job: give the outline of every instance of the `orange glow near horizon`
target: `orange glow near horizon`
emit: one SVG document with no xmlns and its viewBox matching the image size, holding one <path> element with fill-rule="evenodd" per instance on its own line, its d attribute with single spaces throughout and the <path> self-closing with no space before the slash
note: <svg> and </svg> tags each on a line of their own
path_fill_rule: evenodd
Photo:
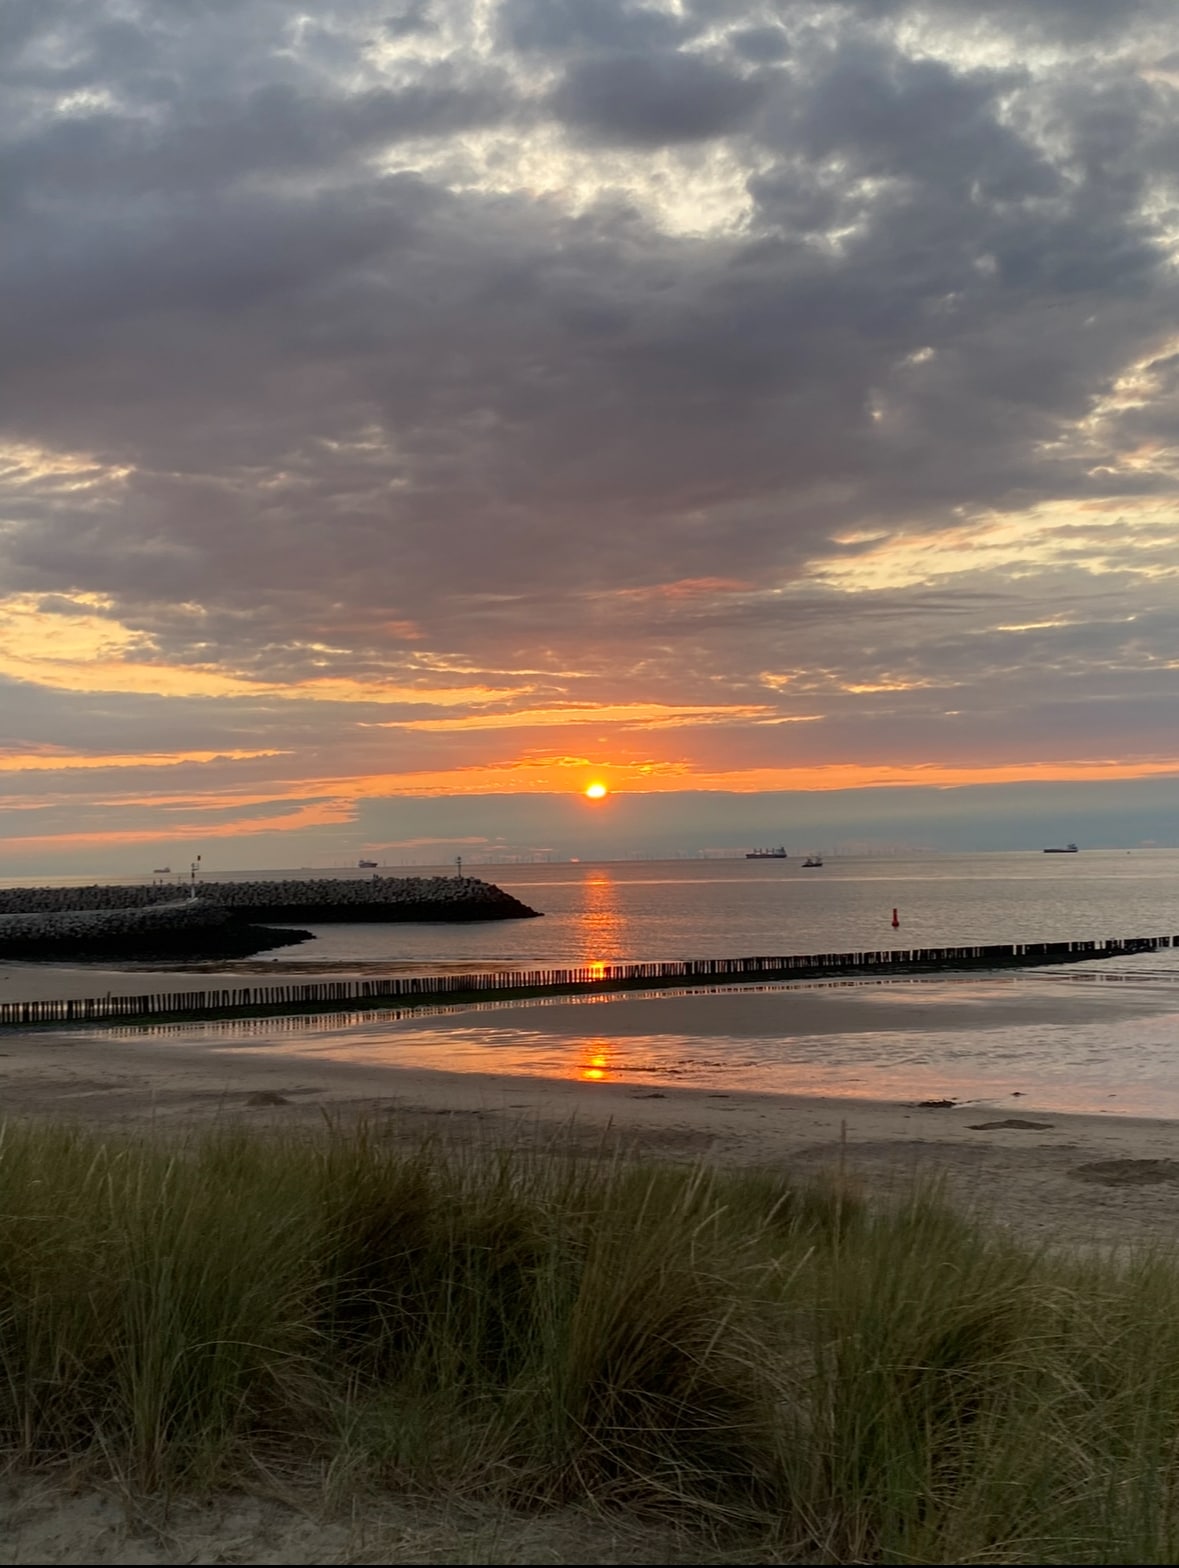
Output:
<svg viewBox="0 0 1179 1568">
<path fill-rule="evenodd" d="M 282 778 L 281 771 L 240 784 L 227 778 L 205 788 L 194 779 L 189 789 L 111 789 L 88 792 L 87 808 L 141 809 L 155 816 L 132 827 L 0 835 L 5 853 L 206 840 L 267 839 L 356 822 L 364 801 L 409 798 L 543 795 L 568 798 L 571 788 L 593 805 L 619 787 L 631 798 L 696 790 L 742 795 L 763 792 L 892 789 L 900 787 L 947 790 L 1026 781 L 1115 781 L 1179 776 L 1179 756 L 1145 760 L 1067 759 L 1056 762 L 1003 762 L 997 765 L 847 764 L 720 770 L 683 759 L 666 762 L 610 762 L 611 784 L 594 777 L 586 787 L 570 777 L 578 769 L 586 779 L 587 757 L 527 755 L 469 767 L 381 773 Z M 149 768 L 184 760 L 202 767 L 260 765 L 268 753 L 165 753 L 124 754 L 91 761 L 75 754 L 17 751 L 0 756 L 0 775 L 17 780 L 24 772 L 34 793 L 9 795 L 5 809 L 24 812 L 75 806 L 76 795 L 41 786 L 50 768 L 83 767 L 91 780 L 105 767 L 127 779 L 138 763 Z M 267 814 L 251 815 L 261 805 L 275 808 Z M 288 753 L 273 758 L 285 768 Z"/>
<path fill-rule="evenodd" d="M 278 835 L 355 821 L 362 801 L 379 798 L 502 795 L 567 795 L 568 785 L 557 776 L 567 765 L 563 759 L 528 759 L 521 762 L 432 772 L 276 779 L 270 784 L 181 791 L 107 791 L 90 797 L 92 804 L 166 812 L 166 818 L 132 828 L 0 836 L 5 851 L 159 842 L 163 840 L 222 839 Z M 987 767 L 841 765 L 721 772 L 667 764 L 666 771 L 612 764 L 622 776 L 628 796 L 705 789 L 737 795 L 762 791 L 808 791 L 920 787 L 944 789 L 1035 780 L 1122 780 L 1179 775 L 1179 758 L 1144 761 L 1089 760 L 1054 763 L 1013 763 Z M 8 810 L 68 804 L 74 797 L 43 790 L 27 798 L 9 796 Z M 270 815 L 249 815 L 259 805 L 287 807 Z M 13 758 L 8 776 L 20 776 L 20 763 Z M 226 812 L 228 820 L 208 821 L 214 812 Z M 146 755 L 145 762 L 158 766 L 158 757 Z M 31 771 L 41 773 L 39 756 Z"/>
<path fill-rule="evenodd" d="M 1107 781 L 1179 776 L 1179 757 L 1140 759 L 1069 759 L 988 764 L 850 763 L 720 769 L 683 760 L 610 763 L 628 794 L 658 794 L 705 790 L 736 794 L 787 791 L 806 792 L 896 787 L 952 788 L 1021 782 Z M 567 773 L 586 767 L 587 758 L 530 755 L 488 763 L 396 772 L 317 773 L 295 778 L 256 778 L 249 783 L 175 790 L 108 790 L 92 798 L 98 805 L 186 807 L 196 811 L 233 810 L 264 803 L 288 802 L 303 807 L 326 798 L 340 803 L 395 796 L 419 797 L 566 794 L 571 784 Z M 111 756 L 41 752 L 0 753 L 0 771 L 16 776 L 77 768 L 100 774 L 104 769 L 123 772 L 184 762 L 209 763 L 270 760 L 286 765 L 290 750 L 153 753 Z M 586 799 L 604 798 L 589 791 L 597 786 L 609 795 L 616 786 L 594 778 L 588 786 L 577 786 Z M 44 805 L 55 796 L 42 795 Z"/>
<path fill-rule="evenodd" d="M 629 795 L 708 790 L 736 794 L 784 791 L 812 792 L 900 786 L 950 788 L 1000 783 L 1117 780 L 1179 775 L 1178 755 L 1144 760 L 1091 759 L 1050 762 L 1005 762 L 992 765 L 931 763 L 823 764 L 721 770 L 683 760 L 635 763 L 610 763 L 615 780 L 606 793 L 621 784 Z M 287 797 L 331 795 L 356 799 L 390 796 L 564 794 L 569 784 L 560 775 L 576 766 L 584 767 L 586 759 L 530 756 L 437 771 L 309 778 L 283 787 Z"/>
</svg>

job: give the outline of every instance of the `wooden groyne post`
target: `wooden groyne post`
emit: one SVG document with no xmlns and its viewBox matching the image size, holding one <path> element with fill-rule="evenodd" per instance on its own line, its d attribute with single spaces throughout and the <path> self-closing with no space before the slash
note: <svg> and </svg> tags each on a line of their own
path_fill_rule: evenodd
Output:
<svg viewBox="0 0 1179 1568">
<path fill-rule="evenodd" d="M 0 1003 L 0 1027 L 150 1022 L 258 1016 L 320 1011 L 343 1005 L 351 1010 L 473 1000 L 665 988 L 702 982 L 712 985 L 950 971 L 1035 967 L 1117 957 L 1169 948 L 1179 943 L 1179 937 L 1159 936 L 1042 943 L 993 944 L 765 957 L 721 958 L 420 976 L 393 976 L 376 979 L 320 981 L 135 995 Z"/>
</svg>

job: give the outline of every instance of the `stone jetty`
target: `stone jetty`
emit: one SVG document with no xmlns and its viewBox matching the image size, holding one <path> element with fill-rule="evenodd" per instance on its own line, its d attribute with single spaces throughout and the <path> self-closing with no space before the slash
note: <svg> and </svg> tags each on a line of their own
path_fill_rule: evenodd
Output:
<svg viewBox="0 0 1179 1568">
<path fill-rule="evenodd" d="M 67 908 L 38 912 L 0 913 L 0 960 L 73 962 L 219 960 L 237 958 L 311 939 L 311 932 L 289 929 L 272 929 L 242 919 L 238 913 L 203 899 L 176 899 L 174 889 L 169 900 L 119 908 Z"/>
<path fill-rule="evenodd" d="M 495 885 L 470 877 L 395 878 L 376 875 L 370 878 L 317 877 L 267 881 L 204 881 L 196 883 L 194 903 L 220 906 L 238 920 L 288 921 L 315 924 L 334 922 L 464 922 L 537 917 L 539 913 Z M 175 884 L 101 885 L 0 889 L 0 915 L 42 915 L 61 911 L 137 909 L 176 902 L 182 889 Z"/>
</svg>

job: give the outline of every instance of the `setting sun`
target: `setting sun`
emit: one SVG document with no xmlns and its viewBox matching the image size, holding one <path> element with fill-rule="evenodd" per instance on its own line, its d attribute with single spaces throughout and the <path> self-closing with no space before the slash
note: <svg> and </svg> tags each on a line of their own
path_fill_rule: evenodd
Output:
<svg viewBox="0 0 1179 1568">
<path fill-rule="evenodd" d="M 606 785 L 600 782 L 594 782 L 587 786 L 584 793 L 589 799 L 600 799 L 606 796 L 608 792 Z"/>
</svg>

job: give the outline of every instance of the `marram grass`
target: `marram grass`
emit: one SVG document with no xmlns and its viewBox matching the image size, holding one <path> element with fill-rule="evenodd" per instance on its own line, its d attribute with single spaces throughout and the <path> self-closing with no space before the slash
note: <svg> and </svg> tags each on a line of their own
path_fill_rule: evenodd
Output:
<svg viewBox="0 0 1179 1568">
<path fill-rule="evenodd" d="M 236 1486 L 258 1473 L 324 1474 L 338 1487 L 473 1498 L 530 1511 L 582 1503 L 673 1519 L 747 1562 L 1174 1562 L 1179 1542 L 1179 1264 L 1163 1255 L 1084 1260 L 1035 1255 L 958 1217 L 928 1193 L 890 1210 L 871 1210 L 844 1181 L 794 1187 L 780 1173 L 658 1167 L 627 1160 L 574 1161 L 555 1153 L 459 1155 L 430 1145 L 408 1149 L 369 1129 L 299 1142 L 228 1132 L 184 1146 L 17 1125 L 0 1137 L 0 1438 L 10 1465 L 69 1464 L 143 1490 Z"/>
</svg>

